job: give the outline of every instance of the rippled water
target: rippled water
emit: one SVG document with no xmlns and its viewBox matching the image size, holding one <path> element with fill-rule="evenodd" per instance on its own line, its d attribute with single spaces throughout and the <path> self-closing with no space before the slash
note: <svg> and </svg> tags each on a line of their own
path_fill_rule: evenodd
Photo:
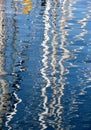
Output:
<svg viewBox="0 0 91 130">
<path fill-rule="evenodd" d="M 0 65 L 0 130 L 91 130 L 91 27 L 91 0 L 30 0 L 0 0 Z"/>
</svg>

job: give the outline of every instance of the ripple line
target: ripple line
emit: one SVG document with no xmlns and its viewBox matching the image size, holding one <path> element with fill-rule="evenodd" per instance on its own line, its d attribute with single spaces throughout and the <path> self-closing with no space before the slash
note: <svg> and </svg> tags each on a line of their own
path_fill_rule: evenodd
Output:
<svg viewBox="0 0 91 130">
<path fill-rule="evenodd" d="M 48 48 L 49 48 L 47 44 L 47 43 L 49 40 L 48 32 L 50 27 L 49 20 L 49 15 L 50 5 L 50 1 L 49 0 L 46 2 L 45 11 L 43 17 L 45 26 L 44 33 L 44 40 L 41 45 L 42 45 L 44 54 L 43 55 L 42 64 L 43 62 L 43 68 L 41 70 L 42 77 L 44 78 L 46 82 L 46 86 L 43 87 L 41 91 L 42 93 L 42 95 L 41 95 L 44 99 L 43 106 L 44 112 L 40 113 L 39 116 L 40 125 L 42 126 L 41 130 L 43 130 L 47 128 L 47 126 L 44 118 L 46 117 L 44 116 L 48 114 L 48 107 L 47 106 L 48 98 L 46 94 L 46 90 L 50 85 L 50 81 L 48 77 L 47 78 L 46 70 L 48 67 L 48 55 L 49 53 Z"/>
<path fill-rule="evenodd" d="M 67 20 L 67 11 L 68 13 L 69 18 L 71 18 L 72 20 L 73 14 L 72 16 L 72 11 L 71 6 L 72 8 L 72 3 L 70 2 L 67 1 L 69 0 L 63 0 L 62 5 L 61 15 L 62 14 L 60 21 L 59 20 L 60 27 L 61 37 L 60 35 L 61 43 L 59 46 L 61 52 L 62 49 L 62 54 L 60 55 L 62 55 L 59 61 L 60 71 L 60 76 L 58 82 L 58 83 L 60 86 L 58 90 L 59 90 L 58 102 L 57 107 L 58 105 L 57 114 L 58 118 L 59 116 L 58 123 L 59 124 L 57 130 L 64 130 L 64 128 L 62 126 L 63 121 L 62 116 L 62 112 L 64 108 L 62 104 L 62 101 L 61 100 L 64 94 L 64 87 L 66 83 L 66 80 L 64 76 L 65 74 L 69 73 L 69 70 L 65 68 L 64 64 L 63 64 L 65 60 L 70 58 L 70 51 L 65 47 L 67 43 L 67 39 L 66 36 L 70 35 L 68 34 L 68 30 L 64 28 L 66 27 L 64 26 L 68 26 L 66 22 Z"/>
</svg>

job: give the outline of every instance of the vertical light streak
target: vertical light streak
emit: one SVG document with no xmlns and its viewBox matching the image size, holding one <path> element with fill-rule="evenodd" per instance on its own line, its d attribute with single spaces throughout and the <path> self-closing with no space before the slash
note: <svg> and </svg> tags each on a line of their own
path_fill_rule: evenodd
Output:
<svg viewBox="0 0 91 130">
<path fill-rule="evenodd" d="M 4 33 L 5 29 L 4 24 L 4 18 L 3 5 L 3 1 L 1 0 L 0 3 L 0 62 L 1 60 L 0 65 L 0 75 L 6 74 L 6 73 L 3 68 L 4 60 L 3 52 L 4 46 L 4 41 L 5 37 Z"/>
<path fill-rule="evenodd" d="M 69 3 L 68 0 L 63 0 L 62 2 L 62 6 L 61 15 L 62 15 L 60 20 L 59 22 L 60 26 L 61 38 L 60 36 L 61 42 L 61 43 L 59 47 L 62 52 L 61 55 L 62 55 L 59 61 L 60 71 L 60 77 L 58 81 L 58 83 L 60 86 L 58 90 L 59 90 L 58 102 L 57 106 L 58 106 L 57 112 L 58 120 L 58 126 L 57 130 L 62 130 L 65 128 L 62 128 L 62 114 L 63 106 L 61 102 L 61 99 L 64 94 L 64 87 L 66 83 L 64 75 L 67 73 L 69 73 L 69 70 L 66 69 L 64 65 L 65 64 L 63 64 L 66 59 L 69 59 L 70 55 L 70 53 L 68 49 L 66 49 L 67 40 L 66 36 L 69 35 L 68 32 L 69 31 L 64 28 L 67 26 L 68 26 L 66 22 L 67 20 L 67 14 L 69 18 L 72 18 L 73 17 L 72 12 L 72 8 L 71 10 L 72 4 L 69 0 Z"/>
<path fill-rule="evenodd" d="M 3 6 L 3 2 L 4 1 L 0 0 L 0 128 L 3 126 L 1 126 L 3 122 L 2 119 L 2 117 L 5 112 L 7 108 L 8 100 L 8 83 L 3 79 L 2 75 L 5 75 L 6 73 L 4 70 L 4 56 L 3 52 L 4 48 L 4 41 L 5 37 L 4 33 L 5 29 L 4 24 L 4 17 Z"/>
<path fill-rule="evenodd" d="M 52 93 L 53 97 L 52 95 L 53 99 L 53 100 L 50 105 L 51 111 L 50 116 L 54 115 L 56 100 L 57 99 L 55 99 L 57 94 L 56 85 L 56 79 L 57 81 L 56 74 L 56 63 L 57 65 L 56 60 L 56 55 L 57 51 L 56 48 L 57 42 L 56 37 L 57 39 L 56 25 L 55 23 L 57 18 L 57 12 L 56 14 L 57 5 L 57 1 L 54 0 L 53 3 L 54 1 L 54 6 L 52 10 L 53 20 L 52 22 L 53 28 L 52 27 L 53 38 L 51 43 L 52 47 L 52 53 L 51 58 L 52 60 L 51 65 L 53 69 L 52 73 L 51 74 L 53 78 L 53 86 L 51 88 L 53 91 L 53 95 Z"/>
<path fill-rule="evenodd" d="M 48 67 L 48 58 L 49 50 L 48 52 L 49 47 L 48 47 L 47 43 L 49 40 L 48 32 L 50 27 L 49 20 L 49 14 L 50 6 L 50 2 L 51 1 L 47 0 L 45 8 L 45 11 L 43 16 L 44 20 L 45 27 L 44 30 L 44 41 L 42 42 L 43 52 L 44 52 L 42 61 L 43 65 L 43 68 L 41 70 L 42 77 L 44 78 L 46 82 L 46 86 L 43 87 L 41 91 L 42 91 L 42 95 L 41 95 L 44 99 L 43 105 L 44 113 L 43 111 L 40 115 L 39 113 L 39 119 L 41 127 L 42 126 L 41 130 L 43 130 L 47 128 L 46 123 L 44 118 L 46 114 L 47 116 L 48 114 L 48 107 L 47 106 L 48 98 L 46 94 L 46 90 L 50 85 L 50 81 L 48 77 L 47 78 L 46 70 Z"/>
<path fill-rule="evenodd" d="M 58 6 L 58 2 L 55 0 L 53 0 L 53 4 L 54 6 L 52 8 L 52 19 L 53 17 L 52 25 L 52 29 L 51 33 L 52 31 L 52 36 L 53 38 L 51 43 L 52 49 L 51 59 L 52 73 L 51 72 L 52 79 L 52 83 L 51 87 L 52 91 L 52 101 L 50 103 L 49 108 L 50 106 L 50 111 L 49 116 L 54 118 L 54 120 L 52 121 L 50 121 L 50 123 L 52 126 L 52 127 L 57 129 L 57 126 L 60 124 L 56 125 L 57 123 L 57 118 L 58 120 L 57 116 L 57 112 L 56 111 L 57 107 L 57 103 L 58 91 L 57 86 L 58 88 L 57 83 L 57 76 L 56 78 L 57 74 L 57 67 L 56 69 L 57 65 L 57 48 L 56 48 L 58 44 L 57 37 L 58 35 L 57 28 L 56 24 L 58 16 L 57 12 Z"/>
<path fill-rule="evenodd" d="M 16 100 L 12 103 L 14 104 L 10 103 L 14 106 L 13 107 L 11 106 L 9 106 L 13 108 L 12 109 L 12 111 L 8 111 L 6 115 L 7 117 L 6 116 L 7 120 L 7 122 L 6 120 L 5 125 L 8 129 L 9 130 L 13 129 L 12 128 L 9 123 L 10 123 L 10 122 L 13 118 L 15 114 L 16 116 L 17 111 L 17 107 L 20 102 L 22 101 L 18 96 L 15 89 L 14 91 L 13 89 L 13 92 L 11 92 L 11 99 L 13 98 L 15 98 L 13 100 L 15 99 Z M 14 13 L 11 18 L 13 19 L 13 24 L 10 26 L 13 27 L 13 33 L 14 31 L 13 37 L 16 37 L 16 32 L 17 24 L 16 26 L 17 21 L 16 21 L 15 17 L 18 12 L 18 5 L 17 5 L 15 0 L 13 0 L 12 3 L 14 10 L 15 11 L 11 13 Z M 17 75 L 15 71 L 14 70 L 15 60 L 14 56 L 16 52 L 17 48 L 16 50 L 15 43 L 15 42 L 14 40 L 12 45 L 13 51 L 13 53 L 11 54 L 12 62 L 14 63 L 11 64 L 12 68 L 11 66 L 12 70 L 12 75 L 13 83 L 17 78 L 16 77 Z M 18 83 L 17 82 L 16 86 L 18 89 L 20 87 Z M 10 101 L 11 103 L 12 101 L 10 100 Z M 6 27 L 7 29 L 7 24 Z M 15 80 L 14 78 L 15 75 Z"/>
</svg>

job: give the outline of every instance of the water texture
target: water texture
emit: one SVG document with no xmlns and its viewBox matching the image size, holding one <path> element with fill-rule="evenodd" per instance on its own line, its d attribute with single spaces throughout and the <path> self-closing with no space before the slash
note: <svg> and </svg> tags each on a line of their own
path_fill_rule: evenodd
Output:
<svg viewBox="0 0 91 130">
<path fill-rule="evenodd" d="M 0 130 L 91 130 L 91 1 L 89 0 L 0 0 Z"/>
</svg>

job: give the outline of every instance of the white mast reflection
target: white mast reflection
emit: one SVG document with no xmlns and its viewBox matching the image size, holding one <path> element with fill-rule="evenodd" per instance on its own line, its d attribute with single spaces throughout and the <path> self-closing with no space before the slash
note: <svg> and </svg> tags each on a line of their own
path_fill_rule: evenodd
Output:
<svg viewBox="0 0 91 130">
<path fill-rule="evenodd" d="M 65 83 L 64 74 L 70 72 L 67 70 L 65 70 L 65 68 L 63 64 L 64 61 L 70 57 L 70 51 L 65 48 L 65 44 L 67 41 L 66 37 L 68 34 L 66 29 L 65 29 L 67 17 L 67 12 L 69 12 L 69 18 L 71 18 L 73 17 L 72 10 L 71 8 L 73 3 L 72 2 L 68 2 L 68 0 L 64 0 L 62 3 L 62 7 L 61 14 L 62 14 L 61 18 L 59 22 L 60 26 L 61 38 L 60 36 L 61 41 L 60 50 L 62 50 L 62 55 L 59 62 L 60 70 L 60 78 L 58 79 L 58 83 L 60 86 L 58 89 L 56 81 L 57 83 L 56 72 L 57 74 L 56 66 L 57 62 L 56 55 L 57 52 L 56 47 L 58 43 L 57 42 L 57 35 L 55 21 L 56 23 L 57 14 L 56 14 L 58 3 L 56 0 L 52 1 L 54 2 L 53 12 L 52 12 L 54 19 L 52 23 L 53 25 L 52 32 L 53 30 L 53 39 L 51 43 L 52 45 L 52 57 L 51 55 L 52 60 L 51 65 L 53 69 L 52 75 L 53 79 L 53 86 L 51 88 L 53 91 L 52 97 L 53 99 L 51 103 L 50 104 L 50 111 L 49 116 L 53 116 L 54 114 L 55 119 L 55 123 L 51 121 L 50 122 L 53 127 L 55 127 L 55 124 L 58 123 L 57 127 L 55 128 L 58 130 L 63 130 L 62 125 L 61 127 L 62 119 L 62 113 L 63 107 L 61 101 L 61 99 L 64 94 L 63 92 Z M 44 46 L 44 51 L 43 60 L 42 60 L 44 68 L 40 70 L 43 76 L 43 78 L 47 81 L 47 85 L 42 90 L 42 95 L 44 98 L 44 103 L 43 105 L 45 110 L 44 112 L 40 114 L 40 118 L 39 120 L 41 121 L 42 129 L 43 130 L 47 128 L 44 118 L 45 115 L 48 115 L 48 111 L 49 111 L 47 106 L 46 106 L 48 99 L 46 95 L 46 88 L 50 86 L 50 81 L 47 76 L 46 71 L 47 67 L 48 69 L 47 61 L 48 57 L 47 56 L 49 52 L 48 51 L 48 47 L 46 43 L 48 42 L 49 38 L 48 34 L 49 26 L 50 28 L 48 21 L 49 19 L 48 14 L 45 18 L 45 33 L 44 31 L 45 36 L 45 40 L 42 44 L 43 48 Z M 48 9 L 47 10 L 47 15 L 50 8 Z M 46 8 L 48 5 L 47 3 Z M 45 11 L 46 13 L 46 9 Z M 57 106 L 57 110 L 56 108 Z"/>
<path fill-rule="evenodd" d="M 52 75 L 53 77 L 53 82 L 54 86 L 51 87 L 53 91 L 53 95 L 52 97 L 53 99 L 51 103 L 50 104 L 50 111 L 49 116 L 50 116 L 54 115 L 55 119 L 55 122 L 50 121 L 51 125 L 52 123 L 53 128 L 56 122 L 58 126 L 57 126 L 56 130 L 62 130 L 65 128 L 62 128 L 62 113 L 64 108 L 62 104 L 62 98 L 64 94 L 64 89 L 66 82 L 66 78 L 65 74 L 69 73 L 69 72 L 68 68 L 67 70 L 64 64 L 67 59 L 70 59 L 71 55 L 69 50 L 67 49 L 67 45 L 72 43 L 74 41 L 70 41 L 68 44 L 67 37 L 69 34 L 68 30 L 66 28 L 67 26 L 71 24 L 72 23 L 67 23 L 67 18 L 73 19 L 72 18 L 74 17 L 72 11 L 72 6 L 76 3 L 71 1 L 65 0 L 64 0 L 61 2 L 62 6 L 61 15 L 62 15 L 60 21 L 59 20 L 60 27 L 61 37 L 60 35 L 61 43 L 59 46 L 61 54 L 59 55 L 62 55 L 58 63 L 60 67 L 60 76 L 58 80 L 58 83 L 60 87 L 57 87 L 56 84 L 57 80 L 56 75 L 57 72 L 56 67 L 57 60 L 56 62 L 56 52 L 57 54 L 56 45 L 58 44 L 56 40 L 57 35 L 56 33 L 56 29 L 55 20 L 56 22 L 55 15 L 57 5 L 57 1 L 54 0 L 53 2 L 55 3 L 54 5 L 53 12 L 52 12 L 54 17 L 53 26 L 53 31 L 52 48 L 52 57 L 51 55 L 52 61 L 51 65 L 53 69 Z M 48 49 L 47 43 L 49 39 L 48 32 L 49 28 L 46 28 L 45 31 L 45 39 L 46 39 L 42 44 L 43 48 L 44 46 L 44 51 L 43 60 L 42 60 L 44 68 L 41 71 L 42 74 L 44 79 L 47 81 L 47 85 L 42 90 L 42 97 L 44 97 L 44 104 L 43 104 L 45 112 L 44 110 L 44 112 L 40 114 L 40 119 L 42 127 L 42 130 L 46 129 L 47 128 L 45 120 L 44 121 L 45 115 L 48 115 L 48 112 L 49 110 L 47 106 L 48 98 L 46 94 L 46 88 L 50 86 L 50 81 L 47 76 L 46 71 L 46 70 L 48 67 L 48 58 L 47 56 L 49 52 Z M 82 32 L 78 35 L 78 39 L 86 35 L 84 34 L 87 34 L 87 30 L 85 28 L 86 24 L 87 23 L 83 21 L 90 17 L 89 16 L 87 13 L 86 17 L 81 20 L 77 21 L 82 24 L 81 25 Z M 71 101 L 70 108 L 68 109 L 72 109 L 72 105 L 76 99 L 75 100 L 74 95 L 72 98 L 71 96 Z M 48 20 L 45 20 L 45 25 L 48 25 L 44 27 L 47 27 L 49 25 L 48 22 L 49 19 L 47 14 L 47 18 L 45 17 Z M 83 46 L 78 47 L 78 48 L 73 51 L 77 51 L 83 49 Z M 73 63 L 69 63 L 70 67 L 74 66 L 73 65 Z M 69 127 L 68 129 L 70 129 Z"/>
<path fill-rule="evenodd" d="M 53 19 L 52 24 L 53 26 L 52 31 L 53 35 L 53 39 L 51 43 L 52 45 L 52 54 L 51 58 L 52 60 L 51 65 L 53 69 L 53 71 L 51 75 L 52 75 L 52 79 L 53 85 L 51 86 L 52 92 L 52 100 L 50 104 L 50 117 L 54 117 L 54 120 L 50 121 L 50 125 L 51 124 L 53 128 L 58 129 L 59 124 L 60 126 L 58 113 L 57 111 L 59 107 L 58 104 L 59 91 L 58 88 L 58 78 L 60 77 L 57 77 L 58 73 L 59 73 L 57 69 L 58 65 L 58 59 L 57 55 L 58 57 L 57 53 L 58 41 L 57 41 L 59 30 L 57 27 L 57 24 L 56 23 L 60 16 L 57 12 L 58 8 L 59 10 L 58 3 L 59 5 L 58 1 L 54 0 L 53 0 L 54 4 L 53 8 L 52 9 Z"/>
<path fill-rule="evenodd" d="M 52 117 L 53 116 L 55 118 L 54 121 L 50 121 L 50 123 L 52 126 L 52 127 L 57 129 L 57 127 L 59 124 L 56 126 L 56 125 L 58 118 L 56 110 L 58 106 L 57 107 L 57 102 L 58 92 L 59 94 L 58 90 L 57 81 L 57 76 L 56 78 L 57 74 L 57 68 L 56 70 L 57 64 L 57 47 L 58 43 L 57 38 L 58 35 L 56 23 L 57 22 L 58 14 L 57 16 L 58 2 L 55 0 L 53 0 L 54 4 L 53 8 L 52 9 L 52 14 L 53 16 L 52 27 L 53 25 L 52 30 L 53 38 L 51 43 L 52 47 L 52 52 L 51 57 L 52 61 L 51 62 L 52 70 L 53 70 L 51 74 L 52 76 L 52 81 L 53 85 L 51 86 L 52 92 L 52 100 L 50 104 L 50 111 L 49 116 Z"/>
<path fill-rule="evenodd" d="M 50 6 L 50 2 L 51 1 L 47 0 L 45 8 L 45 11 L 43 16 L 44 20 L 45 27 L 44 32 L 44 41 L 42 43 L 43 48 L 43 52 L 44 52 L 42 61 L 43 65 L 43 68 L 41 70 L 42 76 L 45 80 L 46 82 L 46 86 L 43 87 L 41 91 L 42 91 L 42 96 L 44 99 L 43 105 L 44 113 L 43 111 L 40 115 L 39 113 L 39 119 L 41 127 L 42 126 L 41 130 L 43 130 L 47 128 L 44 117 L 46 116 L 44 115 L 48 115 L 48 109 L 47 104 L 48 98 L 46 94 L 46 90 L 50 85 L 50 81 L 48 77 L 47 78 L 46 70 L 48 67 L 48 57 L 49 51 L 48 50 L 49 46 L 48 48 L 47 43 L 49 40 L 48 32 L 50 27 L 49 20 L 49 14 Z"/>
<path fill-rule="evenodd" d="M 66 22 L 67 20 L 67 12 L 69 12 L 68 15 L 70 18 L 73 16 L 71 11 L 71 7 L 72 5 L 70 1 L 68 3 L 68 0 L 64 0 L 62 3 L 62 7 L 61 14 L 62 14 L 61 18 L 59 22 L 60 26 L 61 38 L 60 36 L 61 42 L 60 47 L 59 45 L 61 52 L 62 50 L 62 54 L 60 55 L 62 55 L 59 61 L 60 71 L 60 77 L 58 81 L 59 85 L 60 85 L 59 89 L 59 93 L 60 93 L 58 97 L 58 105 L 57 114 L 58 112 L 57 116 L 59 117 L 58 124 L 59 124 L 57 130 L 63 130 L 62 125 L 61 127 L 62 121 L 62 114 L 63 106 L 61 102 L 61 99 L 64 94 L 64 87 L 66 83 L 64 75 L 66 74 L 64 73 L 69 73 L 69 72 L 65 67 L 63 64 L 64 61 L 70 57 L 70 54 L 69 49 L 68 51 L 65 47 L 66 41 L 67 43 L 67 39 L 66 37 L 68 34 L 67 29 L 66 31 L 65 27 L 68 26 Z"/>
<path fill-rule="evenodd" d="M 73 8 L 72 8 L 74 3 L 73 1 L 63 0 L 61 4 L 62 4 L 61 15 L 62 15 L 60 20 L 59 22 L 60 26 L 61 38 L 60 36 L 61 42 L 61 44 L 59 46 L 61 53 L 60 55 L 62 55 L 59 61 L 60 71 L 60 76 L 58 82 L 58 83 L 60 86 L 58 90 L 59 91 L 58 102 L 57 106 L 58 106 L 57 112 L 58 122 L 58 126 L 57 130 L 64 130 L 64 128 L 62 126 L 63 120 L 62 115 L 64 107 L 63 108 L 62 102 L 63 101 L 61 101 L 64 94 L 64 87 L 66 83 L 66 78 L 65 74 L 69 73 L 69 70 L 66 68 L 65 67 L 64 63 L 66 62 L 64 61 L 69 59 L 71 55 L 69 50 L 66 48 L 69 44 L 68 40 L 67 42 L 67 37 L 69 34 L 69 30 L 65 28 L 68 27 L 70 23 L 67 23 L 68 18 L 69 19 L 72 19 L 74 17 L 73 12 Z M 71 43 L 73 41 L 70 41 L 70 45 Z M 71 65 L 72 67 L 72 64 Z"/>
<path fill-rule="evenodd" d="M 51 65 L 53 69 L 53 72 L 51 74 L 53 78 L 53 86 L 51 87 L 53 91 L 53 94 L 52 94 L 53 96 L 52 96 L 53 97 L 53 101 L 50 104 L 51 111 L 50 111 L 50 116 L 54 115 L 54 111 L 55 111 L 55 104 L 56 104 L 56 99 L 55 99 L 57 94 L 57 90 L 56 90 L 56 80 L 58 79 L 56 78 L 56 54 L 57 52 L 56 52 L 56 45 L 57 45 L 56 37 L 57 37 L 56 31 L 55 28 L 56 26 L 55 23 L 53 23 L 53 26 L 54 28 L 51 29 L 53 30 L 53 39 L 51 44 L 52 44 L 52 55 L 51 58 L 52 58 L 52 62 L 51 62 Z M 56 16 L 54 16 L 54 14 L 53 15 L 55 18 Z M 54 13 L 54 12 L 53 12 Z M 56 19 L 56 18 L 55 19 Z M 54 21 L 53 21 L 54 22 Z"/>
</svg>

